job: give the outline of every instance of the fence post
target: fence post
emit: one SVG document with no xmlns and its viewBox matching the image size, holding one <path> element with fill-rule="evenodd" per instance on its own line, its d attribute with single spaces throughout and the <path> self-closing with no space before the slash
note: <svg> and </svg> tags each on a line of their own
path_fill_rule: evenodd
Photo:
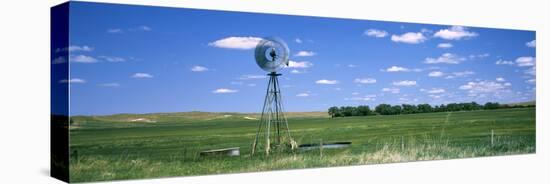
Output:
<svg viewBox="0 0 550 184">
<path fill-rule="evenodd" d="M 401 136 L 401 151 L 405 150 L 405 142 L 403 142 L 403 136 Z"/>
<path fill-rule="evenodd" d="M 323 141 L 324 140 L 320 139 L 320 147 L 319 145 L 320 149 L 320 156 L 322 159 L 323 155 Z"/>
<path fill-rule="evenodd" d="M 494 139 L 495 135 L 495 130 L 493 129 L 491 129 L 491 145 L 492 147 L 495 143 L 495 137 Z"/>
</svg>

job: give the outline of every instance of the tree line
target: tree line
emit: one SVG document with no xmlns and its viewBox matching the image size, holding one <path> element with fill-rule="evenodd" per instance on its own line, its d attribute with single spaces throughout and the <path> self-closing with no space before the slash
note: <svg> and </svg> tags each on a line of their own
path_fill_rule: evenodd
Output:
<svg viewBox="0 0 550 184">
<path fill-rule="evenodd" d="M 366 105 L 354 106 L 345 106 L 339 107 L 333 106 L 328 109 L 328 114 L 332 117 L 363 116 L 380 115 L 416 114 L 417 113 L 443 112 L 458 111 L 490 110 L 493 109 L 516 108 L 530 107 L 534 107 L 535 105 L 519 105 L 500 104 L 497 102 L 488 102 L 483 105 L 479 104 L 475 102 L 470 102 L 468 103 L 453 103 L 437 105 L 433 106 L 429 104 L 420 104 L 416 105 L 412 104 L 392 105 L 388 104 L 380 104 L 373 109 Z"/>
</svg>

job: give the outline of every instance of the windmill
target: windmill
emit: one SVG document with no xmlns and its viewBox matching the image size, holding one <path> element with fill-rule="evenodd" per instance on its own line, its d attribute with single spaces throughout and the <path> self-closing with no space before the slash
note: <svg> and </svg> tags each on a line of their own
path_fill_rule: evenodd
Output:
<svg viewBox="0 0 550 184">
<path fill-rule="evenodd" d="M 289 50 L 285 42 L 277 38 L 265 38 L 258 43 L 255 49 L 255 58 L 256 62 L 261 69 L 268 72 L 269 80 L 259 125 L 252 147 L 252 154 L 256 153 L 256 149 L 262 146 L 265 150 L 265 154 L 268 155 L 271 151 L 273 146 L 280 150 L 289 147 L 294 150 L 297 146 L 296 142 L 291 137 L 287 119 L 284 113 L 281 91 L 278 79 L 282 74 L 276 72 L 289 65 Z"/>
</svg>

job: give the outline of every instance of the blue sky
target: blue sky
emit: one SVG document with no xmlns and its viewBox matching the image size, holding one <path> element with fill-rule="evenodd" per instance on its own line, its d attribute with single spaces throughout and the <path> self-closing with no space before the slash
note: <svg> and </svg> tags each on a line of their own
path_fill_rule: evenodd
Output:
<svg viewBox="0 0 550 184">
<path fill-rule="evenodd" d="M 70 23 L 70 47 L 57 49 L 69 49 L 69 58 L 54 58 L 53 64 L 70 63 L 70 79 L 59 81 L 60 84 L 69 83 L 71 92 L 70 102 L 72 115 L 100 115 L 105 114 L 198 111 L 233 112 L 258 112 L 261 108 L 267 83 L 266 72 L 258 68 L 254 60 L 253 49 L 261 37 L 274 36 L 286 41 L 291 51 L 290 66 L 281 71 L 280 81 L 286 111 L 324 111 L 331 106 L 393 104 L 412 104 L 427 103 L 434 104 L 475 101 L 481 103 L 492 101 L 504 103 L 535 100 L 535 74 L 536 60 L 534 31 L 479 28 L 460 26 L 419 24 L 279 15 L 119 5 L 73 2 L 71 6 Z"/>
</svg>

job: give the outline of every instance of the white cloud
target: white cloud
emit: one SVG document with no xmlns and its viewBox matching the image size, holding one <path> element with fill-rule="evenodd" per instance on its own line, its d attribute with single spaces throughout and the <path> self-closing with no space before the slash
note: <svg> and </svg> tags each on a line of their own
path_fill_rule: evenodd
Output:
<svg viewBox="0 0 550 184">
<path fill-rule="evenodd" d="M 412 69 L 404 67 L 399 66 L 395 66 L 395 65 L 385 69 L 381 69 L 381 71 L 390 72 L 421 72 L 422 70 L 423 69 L 414 68 Z"/>
<path fill-rule="evenodd" d="M 213 91 L 212 92 L 212 93 L 219 94 L 234 93 L 238 92 L 238 90 L 224 88 L 221 88 L 217 89 Z"/>
<path fill-rule="evenodd" d="M 322 79 L 320 80 L 318 80 L 314 83 L 319 84 L 326 84 L 330 85 L 337 84 L 340 82 L 336 80 L 332 80 Z"/>
<path fill-rule="evenodd" d="M 428 76 L 431 77 L 440 77 L 444 75 L 444 73 L 440 71 L 433 71 L 429 73 Z"/>
<path fill-rule="evenodd" d="M 257 79 L 263 79 L 268 77 L 265 75 L 243 75 L 238 79 L 242 80 Z"/>
<path fill-rule="evenodd" d="M 105 56 L 98 56 L 97 58 L 90 56 L 79 54 L 81 55 L 70 55 L 69 59 L 71 62 L 82 63 L 95 63 L 100 61 L 100 60 L 104 61 L 113 62 L 123 62 L 127 60 L 121 57 Z"/>
<path fill-rule="evenodd" d="M 143 26 L 139 26 L 138 29 L 144 31 L 151 31 L 152 29 L 150 27 L 142 25 Z"/>
<path fill-rule="evenodd" d="M 452 26 L 451 28 L 445 29 L 440 30 L 434 34 L 434 37 L 437 37 L 448 40 L 460 40 L 463 38 L 469 38 L 478 36 L 478 34 L 474 32 L 471 32 L 467 31 L 467 28 L 460 26 Z"/>
<path fill-rule="evenodd" d="M 525 82 L 529 84 L 536 84 L 536 79 L 533 78 L 533 79 L 526 80 Z"/>
<path fill-rule="evenodd" d="M 103 87 L 118 87 L 121 85 L 118 83 L 101 83 L 103 84 L 98 84 L 98 86 Z"/>
<path fill-rule="evenodd" d="M 153 78 L 154 76 L 150 74 L 146 73 L 136 73 L 131 76 L 133 78 Z"/>
<path fill-rule="evenodd" d="M 536 46 L 536 40 L 532 40 L 532 41 L 526 43 L 526 46 L 531 48 L 535 48 Z"/>
<path fill-rule="evenodd" d="M 395 42 L 400 42 L 410 44 L 416 44 L 421 43 L 427 40 L 427 38 L 420 32 L 416 33 L 412 32 L 410 32 L 400 35 L 393 35 L 391 36 L 391 40 Z"/>
<path fill-rule="evenodd" d="M 124 33 L 126 31 L 151 31 L 152 29 L 151 27 L 144 25 L 140 25 L 142 26 L 127 28 L 123 29 L 119 28 L 112 28 L 107 30 L 107 33 L 116 34 Z"/>
<path fill-rule="evenodd" d="M 311 95 L 308 93 L 300 93 L 295 96 L 299 97 L 308 97 Z"/>
<path fill-rule="evenodd" d="M 481 81 L 477 82 L 469 82 L 466 84 L 459 87 L 459 89 L 464 90 L 468 90 L 469 93 L 477 94 L 480 93 L 492 93 L 501 91 L 508 87 L 507 85 L 501 83 L 490 81 Z"/>
<path fill-rule="evenodd" d="M 300 44 L 304 42 L 299 38 L 297 38 L 296 37 L 295 42 Z"/>
<path fill-rule="evenodd" d="M 297 74 L 304 73 L 298 70 L 294 69 L 289 72 L 293 74 Z"/>
<path fill-rule="evenodd" d="M 445 91 L 444 89 L 440 88 L 432 88 L 432 89 L 425 91 L 430 94 L 435 94 L 444 93 Z"/>
<path fill-rule="evenodd" d="M 425 59 L 424 63 L 429 64 L 437 64 L 441 63 L 448 64 L 457 64 L 466 59 L 455 54 L 447 53 L 445 53 L 440 56 L 441 57 L 436 58 L 433 58 L 429 57 Z"/>
<path fill-rule="evenodd" d="M 70 59 L 71 62 L 84 63 L 95 63 L 99 61 L 95 58 L 90 56 L 82 55 L 74 55 L 76 56 L 71 56 Z"/>
<path fill-rule="evenodd" d="M 382 90 L 380 91 L 387 92 L 391 93 L 396 94 L 400 92 L 400 89 L 398 88 L 382 88 Z"/>
<path fill-rule="evenodd" d="M 496 81 L 499 82 L 503 82 L 506 80 L 504 78 L 500 77 L 496 78 Z"/>
<path fill-rule="evenodd" d="M 316 55 L 316 53 L 311 51 L 299 51 L 299 52 L 295 54 L 295 56 L 300 57 L 305 57 L 312 56 Z"/>
<path fill-rule="evenodd" d="M 119 28 L 110 28 L 112 29 L 108 29 L 107 32 L 108 33 L 116 34 L 117 33 L 123 33 L 123 30 Z"/>
<path fill-rule="evenodd" d="M 352 64 L 348 64 L 347 67 L 352 68 L 354 68 L 358 66 L 353 64 Z"/>
<path fill-rule="evenodd" d="M 488 53 L 485 53 L 481 54 L 473 54 L 469 55 L 469 58 L 472 59 L 480 59 L 485 58 L 490 56 L 490 54 Z"/>
<path fill-rule="evenodd" d="M 524 71 L 525 74 L 534 75 L 532 76 L 536 75 L 536 66 L 534 66 Z"/>
<path fill-rule="evenodd" d="M 68 47 L 68 51 L 71 52 L 77 52 L 82 51 L 89 52 L 94 50 L 94 48 L 86 45 L 80 46 L 76 45 L 72 45 Z M 60 51 L 59 49 L 56 51 Z M 67 49 L 63 49 L 61 50 L 65 50 Z"/>
<path fill-rule="evenodd" d="M 59 81 L 59 83 L 64 83 L 77 84 L 81 84 L 86 83 L 86 80 L 79 78 L 74 78 L 70 79 L 64 79 Z"/>
<path fill-rule="evenodd" d="M 360 101 L 375 101 L 376 99 L 376 95 L 366 95 L 362 97 L 357 97 L 357 96 L 349 98 L 345 98 L 344 100 Z"/>
<path fill-rule="evenodd" d="M 514 62 L 500 59 L 494 63 L 497 65 L 514 65 Z"/>
<path fill-rule="evenodd" d="M 206 67 L 197 65 L 195 66 L 193 66 L 190 70 L 193 72 L 204 72 L 210 70 Z"/>
<path fill-rule="evenodd" d="M 449 43 L 440 43 L 436 46 L 439 48 L 444 48 L 444 49 L 448 48 L 452 48 L 453 46 L 453 44 Z"/>
<path fill-rule="evenodd" d="M 290 60 L 288 66 L 286 67 L 291 68 L 308 68 L 314 65 L 313 64 L 313 63 L 306 61 L 294 61 Z"/>
<path fill-rule="evenodd" d="M 402 81 L 396 81 L 392 83 L 395 86 L 413 86 L 417 85 L 417 82 L 415 81 L 408 80 L 404 80 Z"/>
<path fill-rule="evenodd" d="M 102 59 L 109 62 L 123 62 L 127 60 L 121 57 L 109 56 L 98 56 L 98 58 Z"/>
<path fill-rule="evenodd" d="M 366 96 L 368 97 L 363 97 L 363 99 L 361 100 L 366 101 L 374 101 L 377 99 L 373 97 L 370 97 Z"/>
<path fill-rule="evenodd" d="M 449 75 L 445 78 L 450 79 L 460 77 L 466 77 L 472 75 L 473 75 L 476 73 L 472 71 L 463 71 L 461 72 L 453 72 L 452 75 Z"/>
<path fill-rule="evenodd" d="M 52 61 L 52 64 L 59 64 L 66 63 L 67 61 L 64 56 L 60 56 L 56 58 Z"/>
<path fill-rule="evenodd" d="M 536 58 L 532 57 L 520 57 L 516 59 L 516 64 L 520 67 L 525 67 L 534 66 L 536 62 Z"/>
<path fill-rule="evenodd" d="M 361 93 L 357 92 L 353 92 L 350 94 L 355 95 L 359 95 Z"/>
<path fill-rule="evenodd" d="M 367 84 L 372 84 L 377 82 L 377 80 L 373 78 L 357 78 L 353 81 L 356 83 Z"/>
<path fill-rule="evenodd" d="M 396 66 L 392 66 L 388 68 L 384 71 L 389 72 L 407 72 L 411 70 L 409 69 L 404 67 Z"/>
<path fill-rule="evenodd" d="M 215 41 L 208 44 L 210 46 L 221 48 L 234 49 L 239 49 L 243 50 L 252 49 L 256 47 L 256 46 L 262 39 L 258 37 L 252 37 L 248 36 L 250 37 L 229 37 L 218 40 Z"/>
<path fill-rule="evenodd" d="M 387 36 L 388 34 L 389 33 L 383 30 L 371 29 L 369 29 L 365 31 L 364 34 L 371 37 L 382 38 Z"/>
</svg>

